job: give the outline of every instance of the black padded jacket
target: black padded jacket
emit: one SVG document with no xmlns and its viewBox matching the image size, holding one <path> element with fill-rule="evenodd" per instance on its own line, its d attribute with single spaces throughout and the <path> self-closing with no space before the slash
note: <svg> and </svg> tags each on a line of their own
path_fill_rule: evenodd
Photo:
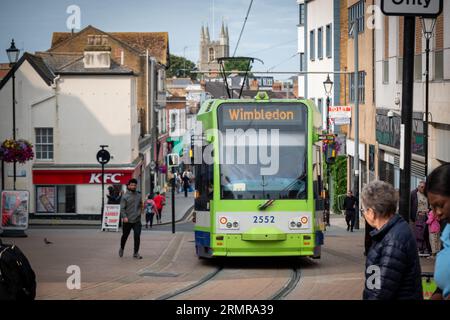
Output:
<svg viewBox="0 0 450 320">
<path fill-rule="evenodd" d="M 421 276 L 421 270 L 416 241 L 408 224 L 401 216 L 395 215 L 380 230 L 374 229 L 370 234 L 372 238 L 372 245 L 367 255 L 365 276 L 366 276 L 365 288 L 363 294 L 363 299 L 368 300 L 419 300 L 423 299 Z"/>
</svg>

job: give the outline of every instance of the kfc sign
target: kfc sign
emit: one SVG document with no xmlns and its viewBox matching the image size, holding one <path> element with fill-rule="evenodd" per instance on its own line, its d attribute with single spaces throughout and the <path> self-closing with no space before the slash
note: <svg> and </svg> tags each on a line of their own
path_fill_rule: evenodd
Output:
<svg viewBox="0 0 450 320">
<path fill-rule="evenodd" d="M 33 184 L 52 185 L 64 184 L 68 185 L 85 184 L 102 184 L 102 174 L 100 170 L 33 170 Z M 136 172 L 133 170 L 120 169 L 118 170 L 105 170 L 104 177 L 104 183 L 109 184 L 126 184 L 128 180 L 134 177 Z"/>
<path fill-rule="evenodd" d="M 109 183 L 116 184 L 121 183 L 121 179 L 119 178 L 123 176 L 123 174 L 118 173 L 114 174 L 106 173 L 104 175 L 104 183 L 108 184 Z M 100 184 L 102 183 L 101 178 L 102 174 L 100 173 L 101 174 L 92 173 L 91 176 L 89 183 L 90 184 Z"/>
</svg>

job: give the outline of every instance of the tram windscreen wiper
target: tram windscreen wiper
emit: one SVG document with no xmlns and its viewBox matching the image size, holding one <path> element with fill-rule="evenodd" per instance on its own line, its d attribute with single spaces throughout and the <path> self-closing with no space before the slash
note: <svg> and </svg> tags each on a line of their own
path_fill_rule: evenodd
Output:
<svg viewBox="0 0 450 320">
<path fill-rule="evenodd" d="M 306 172 L 304 171 L 301 175 L 289 183 L 286 187 L 281 190 L 280 189 L 280 194 L 285 191 L 289 190 L 291 188 L 300 181 L 304 181 L 306 177 Z M 265 210 L 266 209 L 274 203 L 276 199 L 269 199 L 263 204 L 258 205 L 258 209 L 261 211 Z"/>
</svg>

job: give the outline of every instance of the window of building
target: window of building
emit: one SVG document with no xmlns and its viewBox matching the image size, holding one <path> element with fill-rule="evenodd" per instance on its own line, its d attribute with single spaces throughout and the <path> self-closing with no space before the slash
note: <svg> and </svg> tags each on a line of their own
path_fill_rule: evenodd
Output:
<svg viewBox="0 0 450 320">
<path fill-rule="evenodd" d="M 364 0 L 360 0 L 360 1 L 348 8 L 348 21 L 349 25 L 348 28 L 350 33 L 350 31 L 352 26 L 355 21 L 358 20 L 358 32 L 363 34 L 365 26 L 364 19 L 364 11 L 365 13 L 364 6 Z"/>
<path fill-rule="evenodd" d="M 53 160 L 54 155 L 53 132 L 53 128 L 35 128 L 35 133 L 36 141 L 35 145 L 36 157 L 37 160 Z"/>
<path fill-rule="evenodd" d="M 319 60 L 323 59 L 323 28 L 321 27 L 319 28 L 318 29 L 318 51 L 317 55 Z"/>
<path fill-rule="evenodd" d="M 332 58 L 332 25 L 330 24 L 326 26 L 326 54 L 327 58 Z"/>
<path fill-rule="evenodd" d="M 383 63 L 383 84 L 388 84 L 389 82 L 389 60 L 381 62 Z"/>
<path fill-rule="evenodd" d="M 305 22 L 305 4 L 303 3 L 301 4 L 299 4 L 299 24 L 300 26 L 304 26 Z"/>
<path fill-rule="evenodd" d="M 414 56 L 414 79 L 417 81 L 421 81 L 422 79 L 422 55 L 420 54 Z"/>
<path fill-rule="evenodd" d="M 45 186 L 36 186 L 36 212 L 39 213 L 49 214 L 50 213 L 76 213 L 76 186 L 72 185 L 60 185 L 56 186 L 52 185 L 47 185 Z"/>
<path fill-rule="evenodd" d="M 359 71 L 358 74 L 358 87 L 359 103 L 365 103 L 365 75 L 366 77 L 365 71 Z M 354 93 L 355 87 L 355 77 L 353 72 L 351 75 L 350 73 L 350 101 L 354 103 L 355 101 L 355 91 Z"/>
<path fill-rule="evenodd" d="M 209 62 L 213 62 L 215 59 L 215 53 L 214 48 L 209 48 L 209 56 L 208 58 Z"/>
<path fill-rule="evenodd" d="M 301 53 L 299 54 L 300 60 L 300 71 L 306 71 L 306 64 L 305 53 Z"/>
<path fill-rule="evenodd" d="M 402 57 L 398 57 L 397 60 L 397 82 L 400 83 L 402 82 L 403 78 L 403 59 Z"/>
<path fill-rule="evenodd" d="M 434 80 L 443 80 L 443 75 L 444 77 L 443 70 L 444 72 L 443 57 L 443 51 L 441 50 L 437 51 L 435 51 L 434 56 Z"/>
<path fill-rule="evenodd" d="M 323 100 L 322 98 L 318 98 L 318 102 L 317 104 L 318 108 L 322 114 L 323 116 L 325 113 L 323 107 Z"/>
<path fill-rule="evenodd" d="M 359 86 L 358 84 L 359 96 L 359 102 L 361 103 L 365 103 L 365 75 L 366 75 L 364 71 L 360 71 L 359 74 L 358 78 Z"/>
<path fill-rule="evenodd" d="M 310 60 L 313 61 L 315 60 L 315 30 L 311 30 L 310 33 Z"/>
</svg>

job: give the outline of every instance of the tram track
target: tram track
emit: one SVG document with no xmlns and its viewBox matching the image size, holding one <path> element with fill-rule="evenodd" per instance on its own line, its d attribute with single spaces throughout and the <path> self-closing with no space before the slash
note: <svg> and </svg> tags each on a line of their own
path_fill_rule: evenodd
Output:
<svg viewBox="0 0 450 320">
<path fill-rule="evenodd" d="M 295 267 L 293 268 L 292 269 L 291 276 L 288 282 L 277 292 L 272 296 L 268 299 L 271 300 L 280 300 L 284 298 L 288 295 L 295 289 L 301 278 L 301 272 L 300 268 Z"/>
<path fill-rule="evenodd" d="M 204 277 L 190 285 L 178 290 L 174 291 L 174 292 L 163 295 L 155 299 L 156 300 L 168 300 L 175 297 L 193 290 L 203 285 L 214 278 L 223 270 L 223 266 L 219 266 L 212 272 L 208 274 Z"/>
<path fill-rule="evenodd" d="M 251 296 L 242 296 L 238 299 L 254 299 L 281 300 L 288 296 L 298 285 L 302 276 L 300 267 L 296 266 L 289 268 L 277 268 L 259 269 L 259 276 L 261 276 L 261 271 L 268 272 L 260 281 L 256 283 L 247 282 L 245 283 L 240 281 L 252 280 L 256 269 L 236 268 L 232 265 L 225 266 L 221 264 L 216 269 L 197 281 L 185 287 L 158 297 L 156 300 L 185 299 L 204 299 L 206 291 L 209 294 L 207 299 L 226 298 L 227 292 L 233 292 L 238 286 L 242 285 L 242 292 L 249 292 Z M 279 289 L 267 297 L 267 291 L 272 291 L 274 287 Z M 288 279 L 282 282 L 281 278 Z M 289 275 L 285 274 L 290 270 Z M 240 276 L 236 277 L 237 273 Z"/>
</svg>

